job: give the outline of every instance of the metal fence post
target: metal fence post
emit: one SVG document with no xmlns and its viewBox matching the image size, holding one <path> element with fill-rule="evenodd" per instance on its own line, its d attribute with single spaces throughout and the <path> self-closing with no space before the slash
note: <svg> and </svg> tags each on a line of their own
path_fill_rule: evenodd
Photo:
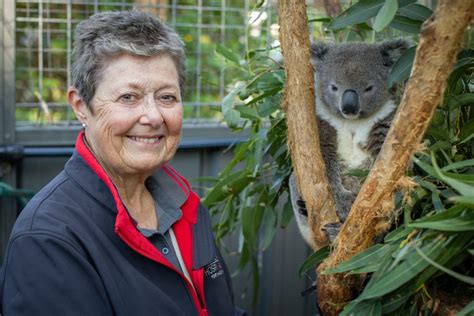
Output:
<svg viewBox="0 0 474 316">
<path fill-rule="evenodd" d="M 1 42 L 0 61 L 0 146 L 5 146 L 14 144 L 15 140 L 15 0 L 4 0 L 0 2 L 0 11 L 1 15 L 0 26 L 0 44 Z M 3 258 L 3 254 L 10 234 L 11 228 L 16 218 L 16 204 L 13 198 L 4 198 L 0 197 L 0 263 Z M 14 164 L 0 157 L 0 181 L 4 182 L 13 187 L 17 186 L 16 172 Z"/>
</svg>

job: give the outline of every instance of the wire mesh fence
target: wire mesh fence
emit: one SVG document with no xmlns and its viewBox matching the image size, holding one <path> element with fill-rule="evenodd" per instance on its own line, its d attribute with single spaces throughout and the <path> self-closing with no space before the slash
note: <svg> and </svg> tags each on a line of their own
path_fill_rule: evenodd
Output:
<svg viewBox="0 0 474 316">
<path fill-rule="evenodd" d="M 134 9 L 146 11 L 160 18 L 175 29 L 181 36 L 185 44 L 187 59 L 187 82 L 183 97 L 185 120 L 189 123 L 217 122 L 221 119 L 218 108 L 222 99 L 234 78 L 238 75 L 238 70 L 227 66 L 224 61 L 215 54 L 215 46 L 220 44 L 242 55 L 249 47 L 260 48 L 268 47 L 277 37 L 271 30 L 276 24 L 271 1 L 255 9 L 254 1 L 246 0 L 16 0 L 15 7 L 15 69 L 16 115 L 17 125 L 34 125 L 43 126 L 76 124 L 75 117 L 66 100 L 66 94 L 70 81 L 71 55 L 75 25 L 96 12 L 111 10 L 127 10 Z"/>
</svg>

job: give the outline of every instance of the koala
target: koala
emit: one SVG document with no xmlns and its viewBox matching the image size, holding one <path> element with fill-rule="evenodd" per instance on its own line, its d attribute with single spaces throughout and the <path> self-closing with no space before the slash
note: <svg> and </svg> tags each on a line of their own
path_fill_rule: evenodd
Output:
<svg viewBox="0 0 474 316">
<path fill-rule="evenodd" d="M 346 175 L 347 171 L 354 169 L 370 169 L 382 146 L 400 98 L 399 87 L 388 85 L 388 75 L 394 63 L 409 46 L 407 41 L 399 39 L 372 44 L 356 42 L 341 44 L 316 43 L 311 46 L 311 59 L 315 72 L 316 111 L 322 155 L 326 165 L 327 175 L 335 201 L 337 214 L 342 223 L 345 221 L 362 183 L 356 178 Z M 299 193 L 293 172 L 289 178 L 290 197 L 299 229 L 305 240 L 312 245 L 306 207 Z M 329 240 L 334 240 L 339 230 L 340 224 L 332 224 L 324 227 Z"/>
</svg>

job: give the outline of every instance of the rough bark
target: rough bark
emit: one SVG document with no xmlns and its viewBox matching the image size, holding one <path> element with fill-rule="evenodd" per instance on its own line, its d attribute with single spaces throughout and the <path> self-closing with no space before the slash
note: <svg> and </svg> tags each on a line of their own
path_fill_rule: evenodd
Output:
<svg viewBox="0 0 474 316">
<path fill-rule="evenodd" d="M 335 210 L 335 205 L 325 171 L 325 165 L 321 155 L 315 110 L 314 85 L 313 69 L 310 62 L 310 51 L 306 9 L 304 0 L 280 0 L 279 6 L 280 40 L 285 62 L 286 80 L 284 92 L 283 107 L 286 113 L 286 118 L 288 129 L 288 143 L 300 192 L 306 203 L 309 223 L 313 234 L 313 248 L 317 249 L 329 243 L 322 228 L 329 223 L 339 223 Z"/>
<path fill-rule="evenodd" d="M 376 162 L 353 205 L 349 216 L 336 239 L 333 252 L 318 269 L 320 271 L 335 266 L 339 263 L 349 259 L 372 245 L 374 238 L 384 232 L 389 226 L 389 220 L 393 214 L 393 194 L 400 185 L 411 156 L 418 148 L 436 107 L 441 101 L 448 77 L 454 64 L 463 34 L 474 13 L 474 1 L 458 0 L 440 0 L 434 14 L 423 25 L 411 76 L 407 85 L 404 95 L 381 152 Z M 338 275 L 318 275 L 318 302 L 325 315 L 336 315 L 347 301 L 352 299 L 360 280 L 352 276 Z"/>
</svg>

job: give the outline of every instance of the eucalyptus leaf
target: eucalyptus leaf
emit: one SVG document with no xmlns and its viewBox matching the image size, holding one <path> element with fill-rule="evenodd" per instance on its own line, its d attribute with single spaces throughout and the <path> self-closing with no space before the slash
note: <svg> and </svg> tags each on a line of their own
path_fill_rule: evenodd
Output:
<svg viewBox="0 0 474 316">
<path fill-rule="evenodd" d="M 415 277 L 419 273 L 425 269 L 429 265 L 420 255 L 415 252 L 413 252 L 408 256 L 403 261 L 390 271 L 384 274 L 378 281 L 367 286 L 358 299 L 367 299 L 380 297 L 398 288 Z M 436 258 L 443 250 L 443 240 L 434 240 L 433 242 L 429 243 L 423 247 L 423 251 L 427 256 Z"/>
<path fill-rule="evenodd" d="M 383 5 L 386 0 L 362 0 L 350 7 L 340 15 L 333 20 L 328 26 L 328 29 L 335 30 L 343 28 L 352 25 L 361 23 L 366 21 L 374 17 L 378 12 Z"/>
<path fill-rule="evenodd" d="M 255 103 L 270 96 L 272 96 L 276 94 L 282 90 L 282 87 L 277 87 L 268 90 L 246 103 L 247 105 L 247 106 Z"/>
<path fill-rule="evenodd" d="M 294 215 L 292 206 L 290 201 L 287 201 L 284 206 L 282 212 L 281 220 L 280 225 L 281 228 L 286 228 L 289 223 L 290 222 Z"/>
<path fill-rule="evenodd" d="M 263 235 L 261 239 L 260 246 L 260 250 L 262 251 L 267 249 L 270 245 L 273 239 L 273 237 L 276 232 L 277 222 L 277 218 L 274 209 L 270 208 L 266 208 L 264 214 L 263 220 L 262 221 L 263 231 Z"/>
<path fill-rule="evenodd" d="M 407 17 L 414 20 L 424 21 L 428 18 L 433 14 L 432 10 L 425 6 L 417 3 L 413 3 L 399 9 L 398 13 L 403 16 Z"/>
<path fill-rule="evenodd" d="M 472 136 L 474 133 L 474 119 L 471 119 L 470 121 L 465 124 L 461 130 L 460 134 L 459 136 L 461 140 L 463 140 L 467 138 Z"/>
<path fill-rule="evenodd" d="M 457 204 L 461 204 L 466 206 L 470 208 L 474 208 L 474 196 L 454 196 L 449 198 L 449 200 Z"/>
<path fill-rule="evenodd" d="M 379 32 L 387 26 L 392 20 L 397 12 L 398 8 L 398 4 L 397 0 L 386 0 L 382 7 L 380 9 L 376 16 L 372 27 L 375 31 Z"/>
<path fill-rule="evenodd" d="M 412 293 L 408 292 L 410 291 L 406 291 L 402 294 L 391 295 L 387 297 L 383 300 L 382 310 L 387 314 L 395 311 L 399 308 L 405 304 L 410 297 Z"/>
<path fill-rule="evenodd" d="M 433 266 L 451 276 L 463 282 L 467 283 L 471 285 L 474 285 L 474 278 L 464 275 L 461 274 L 451 270 L 437 263 L 422 252 L 419 248 L 415 246 L 415 248 L 419 255 L 429 263 Z"/>
<path fill-rule="evenodd" d="M 255 109 L 245 105 L 238 105 L 234 108 L 240 113 L 241 117 L 245 118 L 254 119 L 260 119 L 260 117 Z"/>
<path fill-rule="evenodd" d="M 377 244 L 356 255 L 349 260 L 341 263 L 335 267 L 330 269 L 327 269 L 321 272 L 323 274 L 330 274 L 346 272 L 356 269 L 359 269 L 365 266 L 370 265 L 374 263 L 379 263 L 381 258 L 382 258 L 392 251 L 396 245 L 385 245 Z M 370 270 L 373 269 L 372 265 Z"/>
<path fill-rule="evenodd" d="M 408 78 L 411 72 L 412 66 L 414 59 L 416 51 L 416 46 L 408 49 L 395 63 L 392 68 L 390 72 L 388 81 L 390 86 L 396 84 L 401 83 Z"/>
<path fill-rule="evenodd" d="M 396 15 L 390 23 L 389 26 L 395 29 L 405 32 L 409 33 L 418 34 L 420 33 L 421 27 L 422 22 L 418 21 L 419 20 L 414 20 L 404 16 Z"/>
<path fill-rule="evenodd" d="M 461 310 L 455 315 L 457 316 L 469 316 L 474 314 L 474 300 L 473 300 Z"/>
<path fill-rule="evenodd" d="M 468 196 L 474 195 L 473 194 L 473 186 L 458 180 L 459 179 L 459 175 L 450 174 L 444 173 L 440 170 L 437 164 L 435 156 L 434 156 L 432 152 L 432 158 L 433 168 L 438 178 L 442 180 L 448 184 L 457 191 L 463 195 Z"/>
<path fill-rule="evenodd" d="M 449 110 L 453 110 L 457 108 L 466 106 L 470 105 L 474 105 L 474 93 L 465 93 L 449 98 L 448 105 Z"/>
<path fill-rule="evenodd" d="M 414 230 L 406 227 L 406 226 L 402 226 L 390 232 L 385 236 L 384 241 L 386 243 L 390 243 L 401 239 L 404 238 L 410 234 L 410 233 Z"/>
<path fill-rule="evenodd" d="M 301 266 L 299 270 L 299 276 L 302 277 L 305 272 L 314 267 L 321 262 L 328 256 L 330 252 L 330 248 L 327 246 L 319 249 L 312 254 L 307 258 L 305 260 Z"/>
<path fill-rule="evenodd" d="M 240 67 L 240 65 L 239 56 L 233 52 L 228 48 L 220 44 L 216 44 L 216 50 L 215 48 L 216 53 L 217 53 L 222 56 L 227 60 L 231 62 Z"/>
<path fill-rule="evenodd" d="M 442 168 L 441 167 L 441 171 L 445 172 L 457 169 L 461 169 L 467 167 L 474 167 L 474 159 L 468 159 L 470 160 L 459 161 L 448 165 Z"/>
<path fill-rule="evenodd" d="M 245 239 L 250 245 L 254 245 L 256 242 L 256 235 L 254 230 L 255 212 L 257 212 L 260 210 L 258 208 L 250 207 L 244 207 L 242 210 L 241 215 L 241 219 L 242 233 Z"/>
<path fill-rule="evenodd" d="M 239 84 L 239 85 L 223 98 L 221 105 L 222 112 L 224 119 L 229 126 L 234 127 L 240 122 L 240 113 L 236 110 L 234 108 L 234 104 L 236 97 L 241 90 L 245 89 L 245 88 L 243 84 Z"/>
<path fill-rule="evenodd" d="M 408 227 L 417 228 L 423 228 L 437 230 L 458 232 L 467 231 L 474 231 L 474 212 L 468 211 L 460 205 L 458 205 L 446 211 L 441 213 L 436 214 L 432 216 L 422 218 L 409 224 L 408 223 Z"/>
<path fill-rule="evenodd" d="M 230 194 L 236 194 L 247 184 L 255 180 L 255 178 L 251 176 L 249 170 L 242 170 L 234 173 L 224 178 L 215 185 L 212 190 L 208 193 L 203 201 L 204 205 L 208 207 L 218 202 L 220 202 Z"/>
<path fill-rule="evenodd" d="M 373 300 L 367 300 L 358 302 L 352 306 L 349 306 L 346 310 L 346 307 L 338 316 L 382 316 L 382 305 L 380 299 L 375 299 Z"/>
</svg>

